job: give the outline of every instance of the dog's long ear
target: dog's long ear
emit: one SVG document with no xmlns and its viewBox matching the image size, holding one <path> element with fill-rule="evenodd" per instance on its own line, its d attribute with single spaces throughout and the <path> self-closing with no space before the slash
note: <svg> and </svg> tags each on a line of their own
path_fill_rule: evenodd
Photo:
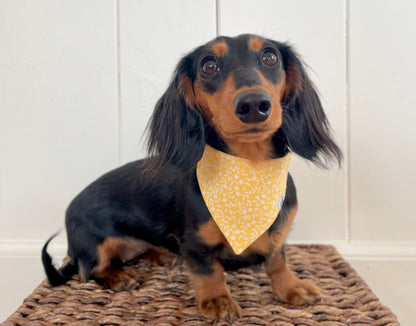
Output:
<svg viewBox="0 0 416 326">
<path fill-rule="evenodd" d="M 152 116 L 147 127 L 148 135 L 147 141 L 150 157 L 143 172 L 154 176 L 168 164 L 173 164 L 184 171 L 188 171 L 194 167 L 202 155 L 205 144 L 205 123 L 199 109 L 197 109 L 192 85 L 194 76 L 192 76 L 193 64 L 193 58 L 189 54 L 179 62 L 170 84 L 165 92 L 156 105 Z"/>
<path fill-rule="evenodd" d="M 276 142 L 285 142 L 292 151 L 321 167 L 327 167 L 332 161 L 336 161 L 340 166 L 342 159 L 342 152 L 332 138 L 330 126 L 321 104 L 320 100 L 313 84 L 309 78 L 305 70 L 304 65 L 298 55 L 287 44 L 279 43 L 279 48 L 283 58 L 283 64 L 286 75 L 286 92 L 284 98 L 282 99 L 283 119 L 282 125 L 275 137 Z"/>
</svg>

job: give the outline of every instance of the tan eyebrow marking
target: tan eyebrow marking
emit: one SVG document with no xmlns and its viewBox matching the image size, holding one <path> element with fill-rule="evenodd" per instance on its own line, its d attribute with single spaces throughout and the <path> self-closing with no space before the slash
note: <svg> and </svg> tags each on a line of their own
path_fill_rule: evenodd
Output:
<svg viewBox="0 0 416 326">
<path fill-rule="evenodd" d="M 227 45 L 224 41 L 219 41 L 221 42 L 214 43 L 212 47 L 211 46 L 211 51 L 218 57 L 222 57 L 226 54 L 228 50 L 228 46 Z"/>
<path fill-rule="evenodd" d="M 264 41 L 260 39 L 256 38 L 253 38 L 249 40 L 249 48 L 255 52 L 259 52 L 261 49 L 264 43 Z"/>
</svg>

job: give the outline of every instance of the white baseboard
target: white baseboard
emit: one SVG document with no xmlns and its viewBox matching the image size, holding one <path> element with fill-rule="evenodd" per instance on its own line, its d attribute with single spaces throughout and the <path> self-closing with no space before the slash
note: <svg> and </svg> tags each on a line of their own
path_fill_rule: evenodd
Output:
<svg viewBox="0 0 416 326">
<path fill-rule="evenodd" d="M 335 244 L 335 246 L 345 259 L 364 260 L 370 259 L 377 260 L 416 260 L 416 243 L 388 243 L 384 242 L 380 243 L 374 242 L 353 242 L 348 244 Z"/>
<path fill-rule="evenodd" d="M 0 257 L 7 257 L 14 256 L 12 257 L 31 256 L 40 256 L 42 248 L 46 241 L 36 240 L 0 240 Z M 66 254 L 67 246 L 66 241 L 62 239 L 56 239 L 58 240 L 53 240 L 48 248 L 48 252 L 52 255 L 64 256 Z"/>
<path fill-rule="evenodd" d="M 340 253 L 346 259 L 371 259 L 394 260 L 416 260 L 416 242 L 403 243 L 395 242 L 351 242 L 349 243 L 341 241 L 323 241 L 318 244 L 324 243 L 334 245 Z M 0 240 L 0 256 L 39 256 L 45 241 L 37 240 Z M 47 251 L 52 255 L 65 256 L 67 248 L 66 240 L 58 238 L 52 241 Z M 290 244 L 309 243 L 314 244 L 313 242 L 307 241 L 297 241 Z"/>
<path fill-rule="evenodd" d="M 357 260 L 365 260 L 369 259 L 376 260 L 416 260 L 416 242 L 388 242 L 366 241 L 354 241 L 350 242 L 340 241 L 327 241 L 313 242 L 305 240 L 307 241 L 293 241 L 289 244 L 326 244 L 333 245 L 346 260 L 352 259 Z"/>
</svg>

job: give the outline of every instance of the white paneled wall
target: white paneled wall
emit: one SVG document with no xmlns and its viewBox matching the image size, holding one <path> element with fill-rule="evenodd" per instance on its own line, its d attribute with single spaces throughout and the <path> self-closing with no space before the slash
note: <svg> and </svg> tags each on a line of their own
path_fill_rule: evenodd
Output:
<svg viewBox="0 0 416 326">
<path fill-rule="evenodd" d="M 114 2 L 110 0 L 82 1 L 28 1 L 1 0 L 0 5 L 0 124 L 1 128 L 0 195 L 0 240 L 38 240 L 46 237 L 62 226 L 65 207 L 77 191 L 95 177 L 118 164 L 118 146 L 116 41 Z"/>
<path fill-rule="evenodd" d="M 41 0 L 0 0 L 0 267 L 0 321 L 4 320 L 43 278 L 39 250 L 48 236 L 63 226 L 64 212 L 70 200 L 86 185 L 107 170 L 145 155 L 141 137 L 154 105 L 163 92 L 180 57 L 193 48 L 220 34 L 256 33 L 293 44 L 309 65 L 311 77 L 319 90 L 336 139 L 346 155 L 342 168 L 325 172 L 295 157 L 291 169 L 299 191 L 300 209 L 290 237 L 291 242 L 334 243 L 370 285 L 376 294 L 399 315 L 403 325 L 415 325 L 416 279 L 416 210 L 411 199 L 415 198 L 416 130 L 413 125 L 416 120 L 416 62 L 413 57 L 416 49 L 416 3 L 411 0 L 342 0 L 265 0 L 261 2 L 250 0 L 178 0 L 174 1 L 126 0 Z M 56 244 L 53 253 L 61 257 L 66 251 L 63 234 Z"/>
</svg>

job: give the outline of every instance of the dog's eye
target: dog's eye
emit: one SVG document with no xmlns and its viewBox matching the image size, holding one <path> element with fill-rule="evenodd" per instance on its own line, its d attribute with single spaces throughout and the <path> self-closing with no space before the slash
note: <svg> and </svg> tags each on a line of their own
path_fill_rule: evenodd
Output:
<svg viewBox="0 0 416 326">
<path fill-rule="evenodd" d="M 277 55 L 273 52 L 269 50 L 268 50 L 263 53 L 262 60 L 263 63 L 269 66 L 272 66 L 276 64 L 277 62 Z"/>
<path fill-rule="evenodd" d="M 209 59 L 203 64 L 202 69 L 203 72 L 208 75 L 212 75 L 218 72 L 219 71 L 219 67 L 216 61 L 212 59 Z"/>
</svg>

